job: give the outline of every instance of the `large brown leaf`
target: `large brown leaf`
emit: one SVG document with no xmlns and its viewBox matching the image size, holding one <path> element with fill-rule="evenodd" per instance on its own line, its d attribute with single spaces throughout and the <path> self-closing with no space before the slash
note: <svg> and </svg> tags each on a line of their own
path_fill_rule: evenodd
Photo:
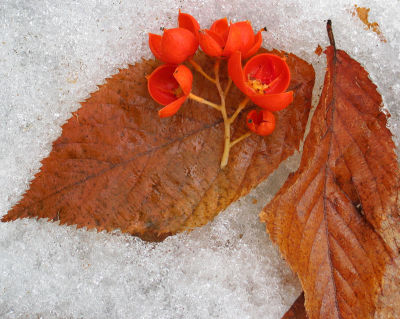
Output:
<svg viewBox="0 0 400 319">
<path fill-rule="evenodd" d="M 381 112 L 382 100 L 362 66 L 343 51 L 336 50 L 330 27 L 328 28 L 332 45 L 326 51 L 328 65 L 322 95 L 312 119 L 310 131 L 305 142 L 300 167 L 287 181 L 261 214 L 272 240 L 279 245 L 280 251 L 300 278 L 305 295 L 305 306 L 310 319 L 347 318 L 373 318 L 377 308 L 386 315 L 381 318 L 398 318 L 399 304 L 385 305 L 383 300 L 377 307 L 378 299 L 384 294 L 398 293 L 400 286 L 391 290 L 385 288 L 387 272 L 391 275 L 399 269 L 394 260 L 398 257 L 399 242 L 399 171 L 390 131 L 386 128 L 387 116 Z"/>
<path fill-rule="evenodd" d="M 301 293 L 301 294 L 295 301 L 291 307 L 284 315 L 281 319 L 308 319 L 305 308 L 304 307 L 304 293 Z"/>
<path fill-rule="evenodd" d="M 312 91 L 314 83 L 314 71 L 311 65 L 291 54 L 285 54 L 292 73 L 290 88 L 295 91 L 295 102 L 286 109 L 277 113 L 277 129 L 270 137 L 253 136 L 238 144 L 232 149 L 229 165 L 222 171 L 219 166 L 223 148 L 223 123 L 220 113 L 206 106 L 193 102 L 187 102 L 175 116 L 161 120 L 156 113 L 160 107 L 148 95 L 145 75 L 150 73 L 158 64 L 154 61 L 144 61 L 121 71 L 110 79 L 95 92 L 63 127 L 62 136 L 55 141 L 51 152 L 23 198 L 1 221 L 8 221 L 26 217 L 47 218 L 64 224 L 110 231 L 117 228 L 147 240 L 161 240 L 171 234 L 203 225 L 215 217 L 217 213 L 261 182 L 285 159 L 296 150 L 303 135 L 310 108 Z M 194 93 L 218 103 L 217 91 L 214 86 L 195 73 Z M 244 114 L 237 121 L 232 134 L 234 138 L 246 132 Z M 244 96 L 234 87 L 228 100 L 229 105 L 235 106 Z M 198 61 L 207 70 L 212 70 L 212 61 L 200 54 Z"/>
</svg>

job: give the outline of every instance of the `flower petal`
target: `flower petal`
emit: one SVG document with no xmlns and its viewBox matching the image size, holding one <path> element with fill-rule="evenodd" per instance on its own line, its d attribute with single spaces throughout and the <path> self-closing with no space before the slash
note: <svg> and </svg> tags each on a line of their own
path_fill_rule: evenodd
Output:
<svg viewBox="0 0 400 319">
<path fill-rule="evenodd" d="M 241 40 L 240 29 L 237 25 L 236 27 L 234 24 L 229 27 L 229 31 L 224 49 L 222 54 L 223 56 L 228 57 L 235 52 L 235 51 L 240 50 L 241 44 Z"/>
<path fill-rule="evenodd" d="M 173 75 L 173 74 L 177 66 L 169 65 L 161 65 L 152 72 L 148 78 L 148 89 L 149 93 L 154 100 L 158 103 L 164 105 L 169 104 L 177 99 L 175 94 L 175 90 L 179 88 L 179 84 Z"/>
<path fill-rule="evenodd" d="M 275 117 L 270 111 L 264 110 L 259 111 L 253 110 L 248 113 L 247 118 L 247 125 L 250 130 L 255 133 L 262 136 L 270 135 L 274 130 L 275 128 Z"/>
<path fill-rule="evenodd" d="M 228 73 L 230 77 L 237 87 L 245 94 L 251 96 L 249 95 L 253 95 L 256 93 L 245 83 L 247 82 L 243 70 L 241 60 L 241 52 L 239 51 L 234 52 L 229 59 L 228 64 Z"/>
<path fill-rule="evenodd" d="M 185 61 L 189 57 L 193 55 L 196 51 L 198 47 L 198 41 L 194 34 L 188 30 L 184 28 L 174 28 L 172 29 L 165 30 L 161 42 L 161 53 L 162 61 L 166 63 L 173 64 L 179 64 Z"/>
<path fill-rule="evenodd" d="M 199 40 L 200 46 L 205 53 L 210 56 L 218 57 L 222 55 L 223 50 L 222 48 L 224 44 L 223 40 L 215 33 L 211 31 L 207 30 L 203 30 L 199 32 Z"/>
<path fill-rule="evenodd" d="M 190 92 L 192 88 L 193 76 L 193 75 L 190 69 L 184 65 L 179 65 L 175 70 L 173 74 L 174 78 L 175 78 L 182 90 L 186 97 Z"/>
<path fill-rule="evenodd" d="M 210 31 L 211 31 L 217 34 L 223 39 L 224 43 L 227 41 L 229 31 L 229 27 L 227 18 L 225 16 L 225 18 L 217 20 L 213 23 L 210 29 Z"/>
<path fill-rule="evenodd" d="M 269 88 L 264 92 L 267 94 L 272 93 L 276 93 L 284 91 L 286 91 L 289 86 L 291 79 L 291 75 L 288 67 L 286 64 L 286 67 L 283 67 L 280 74 L 269 84 Z"/>
<path fill-rule="evenodd" d="M 178 22 L 180 28 L 184 28 L 190 31 L 194 34 L 197 39 L 198 37 L 198 33 L 200 29 L 200 26 L 198 22 L 192 15 L 186 13 L 182 13 L 179 9 Z"/>
<path fill-rule="evenodd" d="M 275 94 L 257 94 L 249 95 L 249 98 L 257 105 L 264 109 L 271 111 L 278 111 L 283 109 L 287 107 L 293 100 L 293 91 L 289 91 L 287 92 Z"/>
<path fill-rule="evenodd" d="M 150 33 L 149 34 L 149 45 L 150 49 L 154 55 L 158 60 L 162 60 L 161 57 L 161 42 L 162 36 Z"/>
<path fill-rule="evenodd" d="M 262 110 L 263 120 L 259 125 L 256 131 L 257 134 L 262 136 L 266 136 L 271 134 L 274 131 L 276 123 L 274 115 L 271 112 L 267 111 L 264 110 L 263 112 Z"/>
<path fill-rule="evenodd" d="M 259 122 L 257 119 L 257 111 L 255 110 L 253 110 L 248 113 L 246 118 L 247 120 L 247 126 L 252 132 L 256 133 L 257 127 L 257 126 Z"/>
<path fill-rule="evenodd" d="M 269 84 L 269 88 L 265 90 L 265 94 L 269 94 L 278 93 L 284 92 L 288 87 L 290 83 L 290 71 L 288 66 L 286 62 L 280 57 L 273 54 L 265 53 L 263 54 L 259 54 L 253 57 L 248 61 L 244 67 L 244 72 L 246 77 L 253 77 L 258 79 L 265 83 Z"/>
<path fill-rule="evenodd" d="M 250 57 L 257 53 L 257 52 L 260 48 L 262 43 L 262 35 L 260 30 L 255 36 L 255 41 L 253 45 L 248 51 L 243 54 L 243 58 L 245 59 Z"/>
<path fill-rule="evenodd" d="M 159 110 L 158 115 L 162 118 L 171 116 L 175 114 L 180 108 L 185 101 L 187 97 L 186 96 L 182 96 L 171 103 L 167 105 L 163 108 Z"/>
<path fill-rule="evenodd" d="M 244 56 L 250 49 L 251 49 L 255 41 L 255 37 L 253 29 L 250 22 L 248 21 L 242 21 L 234 24 L 238 29 L 239 27 L 241 38 L 241 45 L 240 50 Z"/>
</svg>

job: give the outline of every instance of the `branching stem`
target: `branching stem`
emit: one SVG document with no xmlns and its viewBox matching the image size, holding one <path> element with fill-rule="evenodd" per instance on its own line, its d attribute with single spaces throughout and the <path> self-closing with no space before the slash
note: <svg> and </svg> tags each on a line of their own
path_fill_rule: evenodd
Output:
<svg viewBox="0 0 400 319">
<path fill-rule="evenodd" d="M 192 59 L 187 60 L 190 62 L 197 72 L 198 72 L 202 75 L 208 80 L 213 83 L 216 84 L 216 80 L 211 77 L 205 72 L 201 66 Z"/>
<path fill-rule="evenodd" d="M 220 69 L 221 59 L 217 59 L 215 63 L 214 68 L 215 77 L 214 79 L 205 73 L 201 66 L 197 64 L 194 60 L 190 59 L 189 61 L 197 71 L 201 74 L 208 80 L 212 82 L 216 85 L 220 98 L 220 105 L 209 101 L 198 96 L 192 93 L 190 93 L 188 97 L 193 100 L 210 106 L 217 110 L 221 112 L 223 118 L 224 124 L 224 148 L 220 166 L 222 170 L 227 165 L 229 157 L 230 149 L 235 145 L 251 135 L 250 132 L 244 134 L 238 138 L 231 142 L 231 125 L 235 120 L 240 113 L 246 106 L 249 101 L 249 97 L 245 97 L 239 104 L 236 110 L 232 116 L 228 118 L 226 107 L 226 97 L 229 91 L 233 81 L 230 78 L 224 91 L 222 88 L 219 75 Z"/>
<path fill-rule="evenodd" d="M 246 96 L 241 102 L 238 106 L 234 114 L 231 116 L 229 120 L 230 124 L 232 124 L 240 113 L 245 107 L 249 101 L 250 99 Z"/>
<path fill-rule="evenodd" d="M 201 103 L 208 105 L 219 111 L 221 111 L 221 105 L 218 105 L 205 99 L 198 96 L 192 93 L 190 93 L 188 97 L 193 100 L 198 102 Z"/>
<path fill-rule="evenodd" d="M 228 83 L 225 89 L 224 93 L 224 97 L 226 98 L 232 84 L 232 80 L 233 79 L 229 78 Z"/>
<path fill-rule="evenodd" d="M 219 71 L 221 59 L 217 59 L 214 68 L 216 82 L 216 86 L 218 90 L 221 100 L 221 111 L 224 122 L 224 149 L 222 157 L 220 166 L 223 168 L 227 165 L 229 157 L 230 147 L 230 122 L 227 115 L 225 101 L 225 97 L 224 92 L 222 89 L 221 84 L 219 78 Z"/>
<path fill-rule="evenodd" d="M 231 148 L 236 144 L 240 142 L 246 138 L 250 136 L 251 136 L 251 132 L 248 132 L 244 134 L 230 143 L 230 148 Z"/>
</svg>

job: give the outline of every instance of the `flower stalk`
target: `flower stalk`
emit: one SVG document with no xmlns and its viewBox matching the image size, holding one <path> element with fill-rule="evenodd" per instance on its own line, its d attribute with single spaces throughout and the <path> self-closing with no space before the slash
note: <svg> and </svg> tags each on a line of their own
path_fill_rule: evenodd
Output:
<svg viewBox="0 0 400 319">
<path fill-rule="evenodd" d="M 215 80 L 213 78 L 213 83 L 215 84 L 217 89 L 220 96 L 220 105 L 216 104 L 198 96 L 192 93 L 189 94 L 188 98 L 200 103 L 210 106 L 215 109 L 221 112 L 224 123 L 224 148 L 222 156 L 220 166 L 222 170 L 227 164 L 229 159 L 230 149 L 238 143 L 251 135 L 251 132 L 246 133 L 240 137 L 235 140 L 231 142 L 231 126 L 237 117 L 240 113 L 245 107 L 250 100 L 247 96 L 241 101 L 236 110 L 234 114 L 230 117 L 228 117 L 226 106 L 226 97 L 232 82 L 230 79 L 224 91 L 221 86 L 220 77 L 220 69 L 221 59 L 218 58 L 216 61 L 214 66 Z M 207 79 L 211 79 L 195 61 L 189 60 L 196 70 Z"/>
<path fill-rule="evenodd" d="M 194 59 L 188 59 L 189 63 L 194 67 L 194 69 L 202 75 L 208 80 L 213 83 L 216 84 L 216 80 L 209 76 L 198 63 L 193 60 Z"/>
<path fill-rule="evenodd" d="M 249 97 L 246 96 L 241 102 L 238 106 L 234 114 L 230 117 L 229 122 L 232 123 L 234 122 L 237 117 L 240 113 L 245 107 L 250 100 Z"/>
<path fill-rule="evenodd" d="M 214 68 L 217 89 L 220 96 L 221 102 L 221 113 L 223 118 L 224 124 L 224 149 L 221 161 L 220 167 L 223 168 L 227 165 L 229 157 L 230 147 L 230 124 L 231 124 L 227 115 L 225 101 L 225 97 L 224 92 L 222 89 L 219 77 L 219 72 L 221 59 L 217 59 Z"/>
<path fill-rule="evenodd" d="M 178 112 L 184 102 L 188 99 L 210 106 L 221 113 L 224 124 L 224 146 L 220 166 L 222 170 L 228 163 L 231 148 L 248 137 L 253 133 L 262 136 L 270 135 L 274 131 L 276 123 L 273 113 L 287 107 L 293 100 L 293 91 L 287 91 L 290 81 L 290 71 L 285 59 L 273 54 L 267 53 L 256 54 L 262 44 L 262 29 L 255 34 L 249 21 L 241 21 L 234 23 L 229 23 L 227 18 L 216 20 L 209 29 L 201 29 L 199 24 L 195 18 L 189 14 L 179 11 L 178 28 L 164 29 L 163 35 L 149 34 L 149 46 L 156 58 L 165 63 L 158 67 L 147 77 L 149 95 L 158 103 L 165 106 L 157 112 L 160 118 L 169 117 Z M 216 86 L 220 99 L 220 104 L 214 103 L 192 93 L 193 77 L 192 71 L 183 64 L 186 61 L 191 64 L 194 70 Z M 246 115 L 246 125 L 250 131 L 231 141 L 231 126 L 245 108 L 250 100 L 263 110 L 260 111 L 252 110 Z M 233 83 L 245 96 L 231 116 L 227 116 L 226 99 Z M 200 46 L 205 54 L 216 59 L 214 66 L 214 77 L 210 75 L 192 58 Z M 220 67 L 222 59 L 227 61 L 228 81 L 223 91 L 220 79 Z M 249 59 L 243 68 L 242 59 Z"/>
<path fill-rule="evenodd" d="M 250 136 L 251 136 L 252 133 L 250 132 L 248 132 L 244 134 L 230 143 L 230 146 L 231 148 L 236 144 L 240 142 L 246 138 Z"/>
<path fill-rule="evenodd" d="M 198 96 L 192 93 L 190 93 L 189 96 L 189 98 L 197 102 L 210 106 L 219 111 L 221 111 L 221 105 L 218 105 L 205 99 Z"/>
</svg>

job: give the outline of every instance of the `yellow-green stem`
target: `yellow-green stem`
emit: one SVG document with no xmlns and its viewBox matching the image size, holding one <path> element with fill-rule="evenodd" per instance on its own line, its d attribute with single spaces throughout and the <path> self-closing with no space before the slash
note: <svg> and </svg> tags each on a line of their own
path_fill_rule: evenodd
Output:
<svg viewBox="0 0 400 319">
<path fill-rule="evenodd" d="M 216 84 L 216 80 L 211 77 L 204 71 L 200 65 L 196 63 L 193 59 L 189 59 L 188 61 L 190 62 L 197 72 L 198 72 L 202 75 L 208 80 L 213 83 Z"/>
<path fill-rule="evenodd" d="M 225 89 L 224 94 L 225 99 L 229 91 L 232 84 L 232 82 L 231 78 L 229 78 L 228 83 Z"/>
<path fill-rule="evenodd" d="M 230 123 L 227 114 L 226 109 L 224 92 L 222 89 L 221 84 L 219 78 L 219 69 L 221 60 L 217 58 L 217 60 L 214 67 L 216 83 L 216 86 L 218 90 L 221 100 L 221 111 L 224 122 L 224 149 L 221 161 L 220 167 L 223 168 L 227 165 L 229 157 L 230 145 Z"/>
<path fill-rule="evenodd" d="M 198 102 L 201 103 L 208 105 L 219 111 L 221 111 L 221 106 L 207 100 L 196 95 L 192 93 L 190 93 L 188 97 L 193 100 Z"/>
<path fill-rule="evenodd" d="M 243 135 L 236 139 L 232 142 L 230 144 L 230 148 L 231 148 L 236 144 L 240 142 L 251 135 L 251 132 L 250 132 L 243 134 Z"/>
<path fill-rule="evenodd" d="M 246 96 L 241 102 L 238 106 L 234 114 L 230 117 L 229 122 L 231 124 L 233 123 L 239 114 L 245 107 L 249 101 L 250 99 Z"/>
<path fill-rule="evenodd" d="M 203 75 L 207 79 L 215 84 L 218 90 L 219 95 L 221 100 L 220 105 L 209 101 L 198 96 L 192 93 L 189 94 L 189 98 L 200 103 L 208 105 L 221 112 L 223 118 L 224 124 L 224 149 L 220 165 L 221 169 L 222 169 L 227 165 L 229 158 L 230 149 L 235 145 L 246 138 L 252 134 L 247 132 L 232 142 L 230 136 L 231 134 L 230 127 L 239 114 L 245 107 L 249 100 L 248 96 L 240 102 L 234 114 L 229 118 L 227 114 L 226 107 L 226 97 L 229 91 L 232 84 L 232 80 L 230 78 L 224 92 L 221 86 L 219 75 L 221 59 L 217 59 L 214 66 L 215 79 L 212 78 L 205 73 L 201 66 L 191 59 L 189 61 L 197 71 Z"/>
</svg>

